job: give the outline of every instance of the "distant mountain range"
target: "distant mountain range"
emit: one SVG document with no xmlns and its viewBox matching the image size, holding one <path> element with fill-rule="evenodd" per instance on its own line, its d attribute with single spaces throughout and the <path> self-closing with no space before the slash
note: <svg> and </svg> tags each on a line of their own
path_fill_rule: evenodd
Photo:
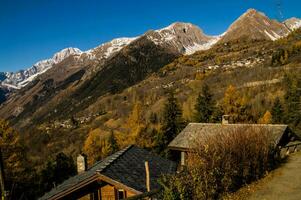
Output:
<svg viewBox="0 0 301 200">
<path fill-rule="evenodd" d="M 195 53 L 196 51 L 207 50 L 217 45 L 244 38 L 261 41 L 272 41 L 287 36 L 291 31 L 301 27 L 301 20 L 296 18 L 289 19 L 282 23 L 270 19 L 262 13 L 250 8 L 232 24 L 225 33 L 218 36 L 208 36 L 198 27 L 192 24 L 178 22 L 158 30 L 151 30 L 140 36 L 132 38 L 118 38 L 87 51 L 82 51 L 76 48 L 67 48 L 55 54 L 52 58 L 38 62 L 28 69 L 13 73 L 0 73 L 2 99 L 3 104 L 0 108 L 0 117 L 13 119 L 20 126 L 24 126 L 30 123 L 39 123 L 45 120 L 51 120 L 55 117 L 68 117 L 84 110 L 96 102 L 100 97 L 111 94 L 115 94 L 144 80 L 152 74 L 157 72 L 164 66 L 181 56 Z"/>
<path fill-rule="evenodd" d="M 68 57 L 71 56 L 81 61 L 85 59 L 102 61 L 108 58 L 135 40 L 144 36 L 145 36 L 157 45 L 166 46 L 174 51 L 180 52 L 184 54 L 191 54 L 198 50 L 204 50 L 209 48 L 218 41 L 218 37 L 205 36 L 198 27 L 188 23 L 175 23 L 163 29 L 148 32 L 144 35 L 134 38 L 118 38 L 103 44 L 93 49 L 83 52 L 77 48 L 66 48 L 55 54 L 52 58 L 40 61 L 35 64 L 31 67 L 25 70 L 21 70 L 15 73 L 2 73 L 2 85 L 9 88 L 18 89 L 22 88 L 35 79 L 38 75 L 42 74 Z"/>
<path fill-rule="evenodd" d="M 119 38 L 103 44 L 93 49 L 83 52 L 77 48 L 66 48 L 55 54 L 52 58 L 40 61 L 29 68 L 15 73 L 9 72 L 0 72 L 0 79 L 2 87 L 13 89 L 21 89 L 31 82 L 38 76 L 44 73 L 54 66 L 59 64 L 67 58 L 71 56 L 79 61 L 88 60 L 94 60 L 98 62 L 101 62 L 113 55 L 134 41 L 145 36 L 156 45 L 166 47 L 175 52 L 183 54 L 191 54 L 196 51 L 210 49 L 216 42 L 225 42 L 244 37 L 255 39 L 276 40 L 287 35 L 290 31 L 301 27 L 301 19 L 295 18 L 291 18 L 281 23 L 275 20 L 270 19 L 262 13 L 250 8 L 232 24 L 224 34 L 217 36 L 211 36 L 205 35 L 199 27 L 189 23 L 174 23 L 167 27 L 158 30 L 146 32 L 144 35 L 133 38 Z"/>
</svg>

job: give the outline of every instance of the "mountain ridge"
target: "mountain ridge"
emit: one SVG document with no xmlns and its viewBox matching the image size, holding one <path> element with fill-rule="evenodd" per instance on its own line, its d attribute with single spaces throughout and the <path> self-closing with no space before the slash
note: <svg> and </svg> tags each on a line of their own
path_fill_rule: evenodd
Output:
<svg viewBox="0 0 301 200">
<path fill-rule="evenodd" d="M 270 40 L 274 41 L 283 37 L 287 36 L 291 31 L 282 23 L 272 19 L 268 18 L 265 14 L 254 9 L 249 9 L 244 13 L 236 20 L 231 24 L 223 36 L 220 42 L 225 42 L 233 40 L 242 38 L 246 38 L 262 40 Z"/>
<path fill-rule="evenodd" d="M 80 59 L 88 58 L 89 59 L 106 59 L 120 50 L 129 44 L 133 41 L 145 35 L 146 34 L 157 46 L 160 42 L 163 43 L 167 43 L 168 40 L 171 40 L 170 45 L 176 45 L 179 51 L 184 51 L 180 48 L 187 49 L 187 54 L 192 53 L 198 50 L 204 50 L 210 48 L 216 41 L 216 37 L 204 35 L 199 27 L 196 26 L 189 23 L 177 22 L 161 29 L 153 31 L 149 31 L 142 35 L 137 37 L 130 38 L 124 37 L 120 38 L 116 38 L 108 42 L 106 42 L 94 48 L 90 49 L 86 51 L 81 51 L 80 49 L 71 47 L 63 49 L 59 52 L 55 53 L 53 57 L 49 59 L 39 61 L 31 67 L 27 69 L 19 71 L 15 73 L 6 73 L 6 79 L 2 81 L 2 85 L 14 89 L 18 89 L 22 88 L 35 79 L 39 75 L 45 72 L 52 67 L 65 59 L 70 56 L 76 56 Z M 175 34 L 179 33 L 180 29 L 189 31 L 191 29 L 198 35 L 194 35 L 196 40 L 194 43 L 191 41 L 180 41 L 184 37 L 177 38 Z M 167 38 L 169 37 L 173 37 L 173 39 Z M 201 37 L 205 40 L 200 40 Z"/>
<path fill-rule="evenodd" d="M 81 51 L 80 49 L 71 47 L 63 49 L 55 54 L 52 58 L 39 61 L 31 67 L 14 73 L 5 73 L 5 76 L 1 75 L 4 80 L 0 80 L 2 87 L 13 89 L 19 89 L 25 87 L 28 83 L 33 81 L 35 78 L 63 60 L 70 56 L 75 56 L 79 59 L 88 59 L 92 60 L 95 59 L 99 62 L 101 62 L 117 52 L 138 38 L 145 35 L 157 45 L 163 44 L 173 46 L 176 50 L 183 54 L 192 54 L 197 51 L 209 49 L 218 42 L 225 42 L 247 36 L 253 39 L 261 39 L 276 40 L 287 35 L 290 31 L 301 27 L 301 19 L 293 17 L 286 20 L 282 23 L 270 19 L 262 12 L 253 9 L 249 9 L 235 20 L 223 34 L 216 36 L 210 36 L 203 33 L 202 29 L 197 26 L 190 23 L 180 22 L 175 22 L 166 27 L 156 30 L 151 30 L 142 35 L 131 38 L 117 38 L 86 51 Z M 190 34 L 191 38 L 183 37 L 184 34 Z M 93 69 L 92 71 L 97 71 L 97 69 Z"/>
</svg>

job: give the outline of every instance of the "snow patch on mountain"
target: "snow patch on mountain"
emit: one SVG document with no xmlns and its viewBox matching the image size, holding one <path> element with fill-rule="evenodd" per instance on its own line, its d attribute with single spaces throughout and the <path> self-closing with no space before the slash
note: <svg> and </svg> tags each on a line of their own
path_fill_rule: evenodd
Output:
<svg viewBox="0 0 301 200">
<path fill-rule="evenodd" d="M 45 73 L 49 68 L 47 68 L 43 70 L 39 72 L 38 72 L 35 74 L 31 76 L 30 76 L 26 79 L 20 82 L 17 87 L 21 88 L 26 86 L 28 83 L 32 82 L 35 78 L 41 74 Z"/>
<path fill-rule="evenodd" d="M 196 51 L 207 50 L 209 49 L 220 40 L 221 36 L 217 36 L 213 38 L 203 44 L 199 44 L 195 43 L 194 44 L 193 46 L 189 46 L 185 47 L 185 54 L 188 55 L 195 53 Z"/>
<path fill-rule="evenodd" d="M 111 41 L 110 44 L 111 44 L 110 47 L 109 46 L 104 54 L 106 58 L 110 57 L 113 53 L 115 53 L 119 51 L 124 47 L 130 43 L 137 38 L 127 38 L 123 37 L 125 38 L 118 38 Z"/>
<path fill-rule="evenodd" d="M 290 30 L 295 30 L 301 27 L 301 19 L 299 19 L 294 17 L 289 19 L 288 19 L 283 22 L 288 26 L 288 28 L 292 29 Z"/>
<path fill-rule="evenodd" d="M 124 37 L 120 38 L 114 39 L 109 42 L 102 44 L 99 46 L 95 48 L 88 50 L 84 52 L 83 53 L 87 55 L 89 59 L 96 59 L 97 56 L 96 55 L 99 54 L 98 57 L 101 59 L 106 59 L 110 57 L 112 55 L 116 53 L 136 39 L 137 39 L 137 37 L 133 37 L 131 38 L 127 37 Z"/>
<path fill-rule="evenodd" d="M 71 55 L 78 55 L 82 54 L 82 51 L 80 49 L 76 48 L 66 48 L 64 49 L 59 52 L 55 54 L 54 55 L 52 59 L 52 61 L 56 64 L 62 61 L 66 58 L 70 56 Z"/>
<path fill-rule="evenodd" d="M 270 34 L 267 30 L 264 30 L 265 34 L 273 41 L 274 41 L 281 38 L 281 36 L 277 34 L 273 31 L 272 30 Z"/>
</svg>

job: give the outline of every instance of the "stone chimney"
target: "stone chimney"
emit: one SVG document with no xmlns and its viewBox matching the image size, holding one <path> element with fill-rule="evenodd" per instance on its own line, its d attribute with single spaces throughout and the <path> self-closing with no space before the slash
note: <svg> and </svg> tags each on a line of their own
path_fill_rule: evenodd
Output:
<svg viewBox="0 0 301 200">
<path fill-rule="evenodd" d="M 82 154 L 79 154 L 77 158 L 77 170 L 78 174 L 82 173 L 82 172 L 86 171 L 87 167 L 86 156 Z"/>
<path fill-rule="evenodd" d="M 222 118 L 222 124 L 229 124 L 230 115 L 223 115 Z"/>
</svg>

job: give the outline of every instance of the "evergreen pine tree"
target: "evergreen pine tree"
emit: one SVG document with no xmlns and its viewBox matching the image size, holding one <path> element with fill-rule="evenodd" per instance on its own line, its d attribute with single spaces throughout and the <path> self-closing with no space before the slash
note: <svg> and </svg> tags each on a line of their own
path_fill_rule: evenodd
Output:
<svg viewBox="0 0 301 200">
<path fill-rule="evenodd" d="M 212 95 L 213 96 L 210 92 L 209 87 L 207 84 L 204 84 L 201 92 L 198 96 L 195 106 L 194 107 L 195 109 L 194 120 L 197 122 L 209 123 L 212 118 L 212 116 L 214 109 L 214 103 L 212 99 Z"/>
<path fill-rule="evenodd" d="M 181 131 L 184 126 L 184 123 L 182 117 L 182 111 L 178 104 L 177 99 L 175 98 L 173 93 L 171 92 L 168 97 L 167 101 L 164 106 L 162 120 L 162 125 L 161 130 L 156 139 L 157 146 L 157 150 L 158 152 L 162 152 L 175 136 Z"/>
<path fill-rule="evenodd" d="M 287 85 L 287 90 L 285 96 L 284 95 L 286 106 L 286 123 L 288 123 L 295 127 L 299 126 L 301 123 L 301 114 L 300 116 L 301 110 L 301 80 L 300 80 L 296 77 L 292 75 L 292 76 L 287 75 L 285 78 L 285 81 Z"/>
<path fill-rule="evenodd" d="M 273 105 L 271 112 L 272 116 L 272 123 L 276 124 L 277 123 L 283 123 L 284 111 L 282 104 L 279 97 L 277 97 L 274 102 Z"/>
<path fill-rule="evenodd" d="M 76 166 L 71 156 L 67 156 L 67 155 L 61 152 L 61 153 L 57 154 L 54 160 L 48 160 L 47 164 L 45 168 L 41 170 L 39 184 L 40 184 L 39 189 L 43 191 L 41 192 L 46 192 L 50 190 L 55 185 L 57 185 L 63 182 L 63 181 L 76 174 Z"/>
<path fill-rule="evenodd" d="M 108 142 L 111 146 L 111 152 L 114 153 L 118 150 L 118 146 L 117 141 L 116 139 L 113 131 L 111 131 L 108 137 Z"/>
</svg>

